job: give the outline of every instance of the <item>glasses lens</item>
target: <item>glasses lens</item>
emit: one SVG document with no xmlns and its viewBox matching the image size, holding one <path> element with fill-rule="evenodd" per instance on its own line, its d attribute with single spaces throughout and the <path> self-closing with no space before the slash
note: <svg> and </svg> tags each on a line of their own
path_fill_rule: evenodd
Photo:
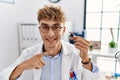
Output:
<svg viewBox="0 0 120 80">
<path fill-rule="evenodd" d="M 41 27 L 40 27 L 42 32 L 48 32 L 49 31 L 49 27 L 48 26 L 44 24 L 45 25 L 41 25 Z"/>
<path fill-rule="evenodd" d="M 41 31 L 44 32 L 48 32 L 50 28 L 51 28 L 53 32 L 59 32 L 61 29 L 62 28 L 61 25 L 57 24 L 56 24 L 51 27 L 45 24 L 42 24 L 40 27 Z"/>
<path fill-rule="evenodd" d="M 52 28 L 53 31 L 59 32 L 61 30 L 61 26 L 59 25 L 54 25 Z"/>
</svg>

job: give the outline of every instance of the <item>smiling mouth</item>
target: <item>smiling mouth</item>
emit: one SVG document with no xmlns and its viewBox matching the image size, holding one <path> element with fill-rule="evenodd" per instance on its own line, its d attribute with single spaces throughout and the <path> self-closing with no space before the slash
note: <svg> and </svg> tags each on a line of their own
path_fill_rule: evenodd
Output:
<svg viewBox="0 0 120 80">
<path fill-rule="evenodd" d="M 47 39 L 47 41 L 52 42 L 56 40 L 57 39 Z"/>
</svg>

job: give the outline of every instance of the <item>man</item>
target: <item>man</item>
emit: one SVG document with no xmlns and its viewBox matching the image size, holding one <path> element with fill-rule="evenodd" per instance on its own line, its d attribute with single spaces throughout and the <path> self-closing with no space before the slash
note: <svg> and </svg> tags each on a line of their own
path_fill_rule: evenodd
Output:
<svg viewBox="0 0 120 80">
<path fill-rule="evenodd" d="M 39 27 L 40 34 L 43 41 L 43 43 L 35 45 L 35 46 L 28 48 L 23 51 L 21 55 L 17 61 L 2 72 L 0 73 L 0 77 L 3 77 L 3 80 L 12 80 L 19 79 L 23 76 L 24 76 L 23 72 L 32 71 L 30 72 L 34 75 L 29 76 L 31 80 L 69 80 L 71 76 L 71 72 L 73 72 L 75 73 L 78 80 L 98 80 L 98 74 L 97 76 L 98 68 L 94 65 L 92 64 L 88 55 L 88 51 L 90 43 L 86 40 L 80 37 L 76 36 L 69 38 L 75 41 L 74 45 L 68 43 L 61 40 L 63 35 L 64 35 L 66 29 L 65 24 L 65 15 L 63 11 L 62 11 L 60 7 L 46 6 L 45 7 L 39 10 L 38 13 L 38 21 L 40 26 Z"/>
</svg>

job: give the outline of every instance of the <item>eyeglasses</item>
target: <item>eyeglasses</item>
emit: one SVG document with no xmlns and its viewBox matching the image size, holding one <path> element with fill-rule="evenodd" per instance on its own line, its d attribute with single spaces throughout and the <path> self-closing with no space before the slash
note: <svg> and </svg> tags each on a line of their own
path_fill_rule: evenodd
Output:
<svg viewBox="0 0 120 80">
<path fill-rule="evenodd" d="M 50 29 L 51 27 L 52 31 L 56 33 L 61 31 L 61 27 L 62 29 L 63 27 L 62 28 L 60 24 L 55 24 L 52 26 L 50 26 L 46 24 L 40 24 L 42 25 L 38 28 L 42 31 L 40 32 L 47 33 Z"/>
</svg>

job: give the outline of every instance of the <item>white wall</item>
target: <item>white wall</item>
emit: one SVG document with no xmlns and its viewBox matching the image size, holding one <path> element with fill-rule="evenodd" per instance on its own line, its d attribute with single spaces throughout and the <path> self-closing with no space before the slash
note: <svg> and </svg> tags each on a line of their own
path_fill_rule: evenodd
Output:
<svg viewBox="0 0 120 80">
<path fill-rule="evenodd" d="M 11 4 L 6 4 L 0 3 L 0 70 L 5 67 L 11 63 L 16 59 L 18 55 L 18 51 L 17 32 L 16 27 L 17 29 L 16 24 L 16 15 L 17 17 L 16 10 L 16 6 Z"/>
<path fill-rule="evenodd" d="M 62 6 L 62 7 L 66 14 L 67 18 L 67 20 L 72 21 L 74 25 L 74 31 L 80 31 L 82 30 L 83 22 L 83 5 L 84 0 L 61 0 L 59 3 L 55 4 L 49 2 L 49 0 L 15 0 L 15 4 L 11 4 L 0 2 L 0 38 L 1 36 L 0 41 L 0 70 L 1 70 L 9 65 L 16 60 L 19 55 L 18 42 L 17 25 L 17 23 L 22 22 L 37 22 L 37 10 L 45 5 L 50 4 L 54 5 L 58 5 Z"/>
</svg>

